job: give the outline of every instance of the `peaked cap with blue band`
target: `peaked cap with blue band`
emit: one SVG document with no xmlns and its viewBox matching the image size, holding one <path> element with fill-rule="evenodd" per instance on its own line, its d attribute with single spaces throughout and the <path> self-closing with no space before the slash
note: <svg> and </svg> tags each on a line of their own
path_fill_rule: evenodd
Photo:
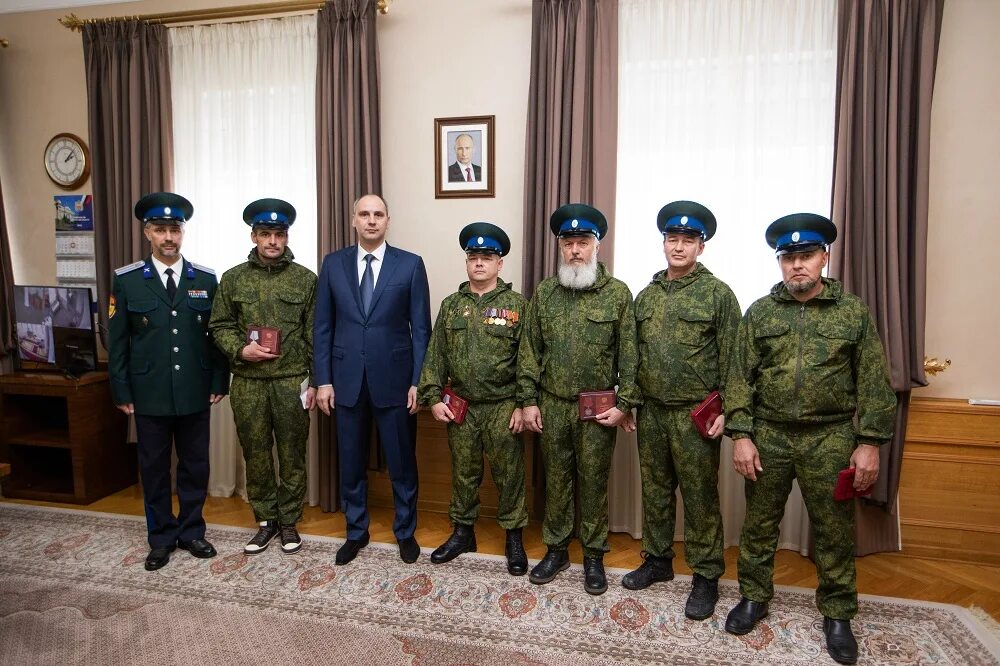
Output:
<svg viewBox="0 0 1000 666">
<path fill-rule="evenodd" d="M 193 215 L 193 205 L 184 197 L 171 192 L 156 192 L 144 196 L 135 204 L 134 215 L 141 223 L 152 222 L 163 224 L 180 224 L 190 220 Z"/>
<path fill-rule="evenodd" d="M 669 203 L 661 208 L 657 216 L 657 227 L 663 235 L 670 233 L 682 233 L 700 236 L 703 241 L 709 240 L 716 233 L 717 223 L 715 216 L 708 208 L 696 202 L 683 200 Z"/>
<path fill-rule="evenodd" d="M 291 204 L 283 200 L 274 198 L 262 198 L 247 205 L 243 212 L 243 219 L 245 223 L 253 228 L 259 226 L 286 229 L 293 224 L 296 217 L 296 210 Z"/>
<path fill-rule="evenodd" d="M 464 227 L 459 234 L 459 244 L 467 254 L 478 253 L 493 253 L 502 257 L 508 254 L 510 247 L 510 241 L 503 229 L 489 222 L 473 222 Z"/>
<path fill-rule="evenodd" d="M 550 228 L 553 234 L 559 237 L 585 235 L 594 235 L 599 241 L 606 235 L 608 227 L 607 221 L 603 213 L 591 206 L 580 203 L 562 205 L 550 216 Z"/>
<path fill-rule="evenodd" d="M 837 230 L 834 224 L 826 217 L 811 213 L 797 213 L 784 216 L 774 221 L 766 230 L 765 237 L 769 246 L 776 250 L 776 255 L 810 251 L 820 247 L 825 248 L 835 241 L 837 237 Z"/>
</svg>

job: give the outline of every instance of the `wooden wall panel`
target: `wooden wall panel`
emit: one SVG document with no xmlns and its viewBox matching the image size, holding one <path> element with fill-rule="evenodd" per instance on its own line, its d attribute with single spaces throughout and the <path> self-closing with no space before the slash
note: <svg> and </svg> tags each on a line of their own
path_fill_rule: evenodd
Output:
<svg viewBox="0 0 1000 666">
<path fill-rule="evenodd" d="M 899 497 L 899 509 L 904 554 L 984 563 L 1000 565 L 1000 407 L 972 406 L 964 400 L 917 398 L 912 400 L 904 450 Z"/>
</svg>

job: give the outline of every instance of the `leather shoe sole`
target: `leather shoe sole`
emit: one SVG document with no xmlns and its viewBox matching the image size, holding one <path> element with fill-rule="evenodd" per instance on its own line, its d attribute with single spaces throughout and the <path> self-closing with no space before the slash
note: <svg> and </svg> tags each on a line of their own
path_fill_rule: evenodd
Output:
<svg viewBox="0 0 1000 666">
<path fill-rule="evenodd" d="M 205 559 L 215 557 L 217 553 L 216 549 L 208 542 L 202 539 L 197 539 L 190 542 L 178 541 L 177 545 L 180 549 L 185 550 L 195 557 Z"/>
<path fill-rule="evenodd" d="M 345 565 L 351 562 L 357 556 L 358 552 L 368 544 L 370 540 L 370 535 L 366 533 L 363 538 L 358 540 L 348 539 L 338 550 L 335 557 L 335 565 Z"/>
</svg>

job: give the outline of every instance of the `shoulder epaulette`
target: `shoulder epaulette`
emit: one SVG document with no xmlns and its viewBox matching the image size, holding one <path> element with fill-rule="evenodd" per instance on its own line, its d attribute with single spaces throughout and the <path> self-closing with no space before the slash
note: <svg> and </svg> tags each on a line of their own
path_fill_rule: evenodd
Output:
<svg viewBox="0 0 1000 666">
<path fill-rule="evenodd" d="M 213 269 L 193 262 L 189 262 L 191 266 L 192 266 L 196 269 L 214 276 L 217 274 Z"/>
<path fill-rule="evenodd" d="M 116 275 L 122 275 L 130 272 L 144 266 L 146 261 L 140 260 L 133 263 L 119 268 L 114 271 Z"/>
</svg>

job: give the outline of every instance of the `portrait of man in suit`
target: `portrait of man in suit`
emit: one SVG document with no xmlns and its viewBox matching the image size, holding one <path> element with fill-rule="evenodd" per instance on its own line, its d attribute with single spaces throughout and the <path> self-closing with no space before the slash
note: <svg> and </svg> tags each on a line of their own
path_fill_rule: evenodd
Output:
<svg viewBox="0 0 1000 666">
<path fill-rule="evenodd" d="M 347 539 L 336 555 L 337 565 L 348 564 L 369 541 L 367 501 L 370 422 L 375 420 L 392 484 L 395 506 L 393 530 L 402 560 L 411 564 L 421 552 L 415 538 L 417 483 L 415 436 L 418 382 L 431 331 L 428 280 L 422 258 L 384 242 L 390 221 L 387 203 L 376 194 L 368 194 L 355 201 L 352 222 L 358 243 L 327 255 L 322 264 L 317 291 L 313 340 L 317 405 L 329 416 L 335 409 L 341 502 L 347 524 Z"/>
<path fill-rule="evenodd" d="M 482 177 L 481 172 L 481 166 L 473 163 L 475 155 L 475 142 L 471 134 L 463 132 L 456 137 L 454 147 L 456 161 L 448 167 L 448 182 L 480 182 Z"/>
</svg>

